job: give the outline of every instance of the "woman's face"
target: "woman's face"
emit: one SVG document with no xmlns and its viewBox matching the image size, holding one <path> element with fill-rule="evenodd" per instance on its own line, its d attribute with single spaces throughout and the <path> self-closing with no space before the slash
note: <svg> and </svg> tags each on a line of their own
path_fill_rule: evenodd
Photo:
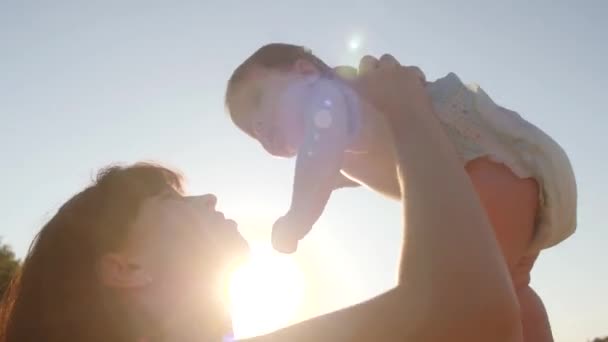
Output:
<svg viewBox="0 0 608 342">
<path fill-rule="evenodd" d="M 230 324 L 227 299 L 227 281 L 232 269 L 248 255 L 248 245 L 237 229 L 237 224 L 216 210 L 216 197 L 212 195 L 194 196 L 183 196 L 175 192 L 169 192 L 149 199 L 144 202 L 133 225 L 126 243 L 116 258 L 122 258 L 127 266 L 123 274 L 122 286 L 111 285 L 125 290 L 127 300 L 135 307 L 139 307 L 144 315 L 149 316 L 161 325 L 172 326 L 193 319 L 218 327 Z"/>
</svg>

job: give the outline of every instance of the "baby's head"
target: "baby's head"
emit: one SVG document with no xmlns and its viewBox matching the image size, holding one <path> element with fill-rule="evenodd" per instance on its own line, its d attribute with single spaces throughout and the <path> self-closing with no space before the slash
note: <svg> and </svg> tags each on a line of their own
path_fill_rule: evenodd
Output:
<svg viewBox="0 0 608 342">
<path fill-rule="evenodd" d="M 261 143 L 265 150 L 273 155 L 283 157 L 292 157 L 297 153 L 297 149 L 304 138 L 304 102 L 312 84 L 321 77 L 333 78 L 335 72 L 328 65 L 315 56 L 307 49 L 301 46 L 287 44 L 276 43 L 263 46 L 254 53 L 235 69 L 228 82 L 225 98 L 226 108 L 233 122 L 243 131 Z"/>
</svg>

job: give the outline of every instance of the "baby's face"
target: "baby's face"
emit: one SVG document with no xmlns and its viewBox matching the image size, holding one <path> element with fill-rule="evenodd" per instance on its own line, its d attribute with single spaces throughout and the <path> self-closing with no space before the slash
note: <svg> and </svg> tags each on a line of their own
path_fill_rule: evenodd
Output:
<svg viewBox="0 0 608 342">
<path fill-rule="evenodd" d="M 238 86 L 231 100 L 232 116 L 239 127 L 260 142 L 266 151 L 275 156 L 284 157 L 291 157 L 295 156 L 299 147 L 303 143 L 305 132 L 305 102 L 309 91 L 308 82 L 303 75 L 293 72 L 281 72 L 256 69 Z"/>
</svg>

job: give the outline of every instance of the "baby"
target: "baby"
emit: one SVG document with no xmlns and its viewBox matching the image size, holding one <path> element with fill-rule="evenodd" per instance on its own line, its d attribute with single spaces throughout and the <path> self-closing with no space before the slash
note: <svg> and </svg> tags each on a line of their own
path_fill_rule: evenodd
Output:
<svg viewBox="0 0 608 342">
<path fill-rule="evenodd" d="M 270 154 L 282 157 L 297 156 L 293 196 L 290 211 L 275 224 L 273 243 L 277 249 L 286 252 L 295 252 L 297 241 L 305 236 L 320 216 L 332 191 L 337 188 L 363 184 L 376 191 L 396 199 L 401 199 L 396 172 L 391 136 L 381 113 L 357 97 L 344 79 L 352 76 L 337 72 L 302 47 L 285 44 L 270 44 L 258 50 L 234 71 L 227 88 L 226 103 L 231 118 L 238 127 L 261 143 Z M 540 187 L 537 228 L 529 248 L 533 251 L 555 245 L 573 233 L 576 225 L 576 186 L 572 169 L 565 153 L 550 137 L 512 111 L 496 105 L 479 86 L 463 84 L 455 74 L 451 74 L 427 85 L 436 112 L 463 160 L 463 165 L 483 157 L 505 165 L 520 178 L 534 178 Z"/>
<path fill-rule="evenodd" d="M 274 223 L 272 245 L 279 251 L 290 253 L 296 251 L 298 241 L 306 235 L 322 213 L 332 191 L 339 188 L 362 184 L 388 197 L 400 200 L 401 196 L 397 175 L 393 139 L 382 114 L 355 93 L 348 80 L 356 78 L 356 70 L 345 68 L 333 69 L 303 47 L 286 44 L 269 44 L 259 49 L 235 70 L 227 85 L 226 105 L 233 122 L 243 131 L 260 142 L 266 151 L 275 156 L 286 157 L 297 156 L 292 200 L 289 212 Z M 487 212 L 508 265 L 520 302 L 526 340 L 551 341 L 550 330 L 542 302 L 529 286 L 529 273 L 540 251 L 564 240 L 574 232 L 576 225 L 576 184 L 570 162 L 561 147 L 538 128 L 523 119 L 516 113 L 495 104 L 479 86 L 463 84 L 454 73 L 426 84 L 436 114 L 460 156 Z"/>
</svg>

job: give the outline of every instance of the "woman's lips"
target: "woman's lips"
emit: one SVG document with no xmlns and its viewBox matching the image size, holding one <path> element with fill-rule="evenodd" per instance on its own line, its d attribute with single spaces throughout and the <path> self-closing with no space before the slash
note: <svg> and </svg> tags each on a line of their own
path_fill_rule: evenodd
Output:
<svg viewBox="0 0 608 342">
<path fill-rule="evenodd" d="M 224 214 L 221 212 L 216 212 L 217 218 L 217 222 L 219 222 L 222 227 L 220 229 L 220 234 L 228 234 L 229 243 L 232 244 L 232 243 L 236 244 L 239 249 L 243 248 L 249 251 L 249 245 L 245 239 L 240 233 L 238 229 L 238 225 L 235 220 L 230 219 L 226 219 Z"/>
</svg>

